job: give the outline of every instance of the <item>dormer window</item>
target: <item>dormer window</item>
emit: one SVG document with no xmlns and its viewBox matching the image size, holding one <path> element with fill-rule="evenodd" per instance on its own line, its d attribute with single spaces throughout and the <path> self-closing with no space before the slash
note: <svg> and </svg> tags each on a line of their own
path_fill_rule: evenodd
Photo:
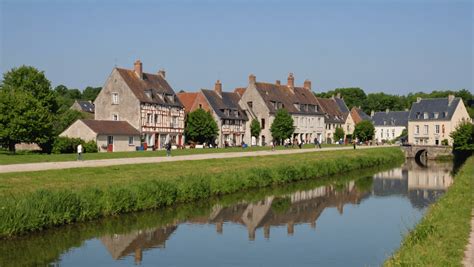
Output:
<svg viewBox="0 0 474 267">
<path fill-rule="evenodd" d="M 434 112 L 433 116 L 434 114 L 434 119 L 438 119 L 439 115 L 439 113 L 438 112 Z"/>
<path fill-rule="evenodd" d="M 295 103 L 294 106 L 298 111 L 300 111 L 300 107 L 299 103 Z"/>
<path fill-rule="evenodd" d="M 423 118 L 426 119 L 430 118 L 429 117 L 429 116 L 428 112 L 424 112 L 423 114 Z"/>
<path fill-rule="evenodd" d="M 167 98 L 169 102 L 174 103 L 175 101 L 174 95 L 167 95 Z"/>
<path fill-rule="evenodd" d="M 152 90 L 150 89 L 146 90 L 145 91 L 146 96 L 150 99 L 152 99 Z"/>
</svg>

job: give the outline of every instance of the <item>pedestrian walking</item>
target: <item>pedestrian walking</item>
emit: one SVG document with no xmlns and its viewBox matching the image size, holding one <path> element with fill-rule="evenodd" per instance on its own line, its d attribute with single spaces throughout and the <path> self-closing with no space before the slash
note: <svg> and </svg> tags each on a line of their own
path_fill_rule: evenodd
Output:
<svg viewBox="0 0 474 267">
<path fill-rule="evenodd" d="M 273 141 L 275 140 L 271 141 L 271 150 L 274 151 L 275 151 L 275 141 Z"/>
<path fill-rule="evenodd" d="M 171 146 L 172 148 L 171 142 L 168 142 L 166 145 L 166 151 L 167 157 L 171 157 Z"/>
<path fill-rule="evenodd" d="M 353 140 L 353 148 L 355 151 L 356 147 L 356 142 L 357 141 Z"/>
<path fill-rule="evenodd" d="M 303 143 L 299 138 L 298 141 L 298 146 L 301 150 L 302 147 L 302 143 Z"/>
<path fill-rule="evenodd" d="M 84 160 L 82 158 L 83 149 L 82 144 L 79 144 L 77 147 L 77 160 L 82 160 L 80 161 Z"/>
</svg>

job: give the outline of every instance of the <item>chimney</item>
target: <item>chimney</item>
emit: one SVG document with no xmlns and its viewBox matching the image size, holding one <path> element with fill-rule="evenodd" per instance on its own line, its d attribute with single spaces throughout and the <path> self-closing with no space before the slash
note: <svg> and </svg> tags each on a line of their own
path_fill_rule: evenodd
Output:
<svg viewBox="0 0 474 267">
<path fill-rule="evenodd" d="M 374 117 L 375 113 L 374 110 L 371 110 L 371 112 L 370 116 L 373 117 Z"/>
<path fill-rule="evenodd" d="M 421 97 L 417 97 L 416 102 L 417 103 L 418 103 L 423 99 Z"/>
<path fill-rule="evenodd" d="M 143 79 L 143 66 L 141 61 L 140 60 L 136 60 L 134 64 L 134 71 L 137 76 L 141 79 Z"/>
<path fill-rule="evenodd" d="M 386 110 L 386 113 L 389 113 L 390 111 L 390 109 L 388 107 Z"/>
<path fill-rule="evenodd" d="M 339 99 L 341 98 L 341 94 L 339 93 L 337 93 L 336 98 L 340 98 Z"/>
<path fill-rule="evenodd" d="M 166 77 L 166 73 L 164 69 L 160 69 L 158 72 L 158 76 L 159 74 L 164 80 Z"/>
<path fill-rule="evenodd" d="M 448 106 L 450 106 L 455 97 L 453 94 L 449 94 L 448 97 Z"/>
<path fill-rule="evenodd" d="M 252 74 L 250 74 L 249 77 L 249 84 L 255 84 L 256 82 L 256 76 Z"/>
<path fill-rule="evenodd" d="M 279 86 L 281 85 L 281 81 L 280 80 L 276 80 L 275 84 Z"/>
<path fill-rule="evenodd" d="M 287 82 L 287 86 L 290 87 L 294 87 L 294 78 L 293 73 L 289 73 L 288 79 Z"/>
<path fill-rule="evenodd" d="M 311 81 L 307 79 L 304 81 L 304 88 L 310 91 L 311 91 Z"/>
<path fill-rule="evenodd" d="M 214 90 L 218 95 L 222 97 L 222 82 L 221 84 L 220 80 L 217 80 L 215 84 Z"/>
</svg>

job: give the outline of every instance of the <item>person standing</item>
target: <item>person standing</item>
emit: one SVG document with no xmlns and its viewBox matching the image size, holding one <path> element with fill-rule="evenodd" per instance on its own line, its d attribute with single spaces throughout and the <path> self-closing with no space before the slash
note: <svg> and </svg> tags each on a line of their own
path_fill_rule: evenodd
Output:
<svg viewBox="0 0 474 267">
<path fill-rule="evenodd" d="M 357 141 L 353 140 L 353 149 L 356 149 L 356 142 Z"/>
<path fill-rule="evenodd" d="M 171 142 L 168 142 L 166 145 L 166 151 L 167 157 L 170 157 L 171 155 L 171 149 L 172 145 L 171 147 Z"/>
<path fill-rule="evenodd" d="M 77 147 L 77 160 L 81 160 L 82 162 L 82 157 L 83 149 L 82 144 L 79 144 Z"/>
</svg>

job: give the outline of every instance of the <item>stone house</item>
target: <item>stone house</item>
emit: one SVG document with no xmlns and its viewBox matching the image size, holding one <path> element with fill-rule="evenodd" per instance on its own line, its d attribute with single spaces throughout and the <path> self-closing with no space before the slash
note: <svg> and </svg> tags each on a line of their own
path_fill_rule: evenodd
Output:
<svg viewBox="0 0 474 267">
<path fill-rule="evenodd" d="M 421 145 L 441 145 L 443 140 L 447 140 L 449 146 L 453 144 L 453 140 L 450 135 L 462 121 L 472 122 L 462 99 L 453 95 L 450 95 L 446 98 L 440 98 L 426 99 L 418 98 L 416 102 L 412 104 L 409 114 L 408 125 L 408 142 L 412 144 Z"/>
<path fill-rule="evenodd" d="M 169 140 L 175 145 L 179 146 L 183 144 L 184 120 L 185 115 L 184 108 L 172 88 L 166 80 L 165 73 L 162 69 L 155 74 L 143 72 L 143 65 L 138 59 L 134 64 L 134 70 L 119 68 L 114 68 L 106 81 L 104 86 L 94 102 L 95 106 L 95 120 L 107 120 L 126 121 L 140 132 L 141 138 L 147 147 L 151 147 L 156 149 L 163 148 L 165 142 Z"/>
<path fill-rule="evenodd" d="M 295 130 L 292 138 L 308 143 L 313 141 L 315 137 L 322 141 L 324 133 L 324 114 L 321 112 L 319 104 L 311 89 L 311 82 L 306 80 L 303 87 L 296 87 L 294 81 L 294 76 L 290 72 L 286 85 L 282 85 L 279 79 L 274 83 L 257 82 L 254 75 L 249 75 L 249 83 L 246 89 L 237 88 L 235 92 L 242 95 L 239 104 L 246 112 L 249 119 L 247 128 L 246 126 L 245 142 L 254 145 L 267 145 L 273 140 L 270 129 L 273 122 L 277 110 L 283 108 L 287 110 L 293 118 Z M 251 137 L 250 130 L 250 124 L 253 119 L 258 119 L 262 130 L 259 138 Z"/>
<path fill-rule="evenodd" d="M 389 111 L 388 109 L 384 112 L 373 112 L 371 115 L 375 130 L 375 134 L 374 139 L 377 142 L 381 142 L 394 140 L 402 134 L 403 130 L 407 128 L 408 124 L 409 111 Z"/>
<path fill-rule="evenodd" d="M 185 104 L 186 108 L 190 112 L 200 108 L 210 112 L 215 120 L 219 130 L 218 136 L 216 142 L 219 147 L 224 147 L 226 144 L 230 146 L 239 146 L 243 142 L 246 131 L 246 126 L 248 119 L 246 114 L 239 105 L 240 95 L 234 92 L 222 92 L 222 83 L 218 80 L 215 84 L 214 90 L 202 89 L 198 92 L 194 93 L 179 93 L 178 96 L 183 103 L 185 102 L 190 103 L 190 98 L 195 100 L 190 104 Z"/>
<path fill-rule="evenodd" d="M 99 152 L 130 151 L 135 151 L 137 146 L 140 146 L 140 132 L 127 122 L 126 121 L 84 120 L 77 120 L 59 135 L 63 137 L 80 138 L 86 141 L 96 141 L 99 151 Z"/>
<path fill-rule="evenodd" d="M 344 131 L 345 136 L 352 135 L 355 125 L 350 112 L 345 103 L 343 99 L 339 95 L 328 98 L 322 98 L 318 97 L 316 98 L 321 107 L 321 109 L 324 113 L 325 119 L 325 132 L 324 137 L 322 142 L 330 144 L 339 140 L 335 140 L 334 135 L 336 129 L 341 127 Z"/>
</svg>

